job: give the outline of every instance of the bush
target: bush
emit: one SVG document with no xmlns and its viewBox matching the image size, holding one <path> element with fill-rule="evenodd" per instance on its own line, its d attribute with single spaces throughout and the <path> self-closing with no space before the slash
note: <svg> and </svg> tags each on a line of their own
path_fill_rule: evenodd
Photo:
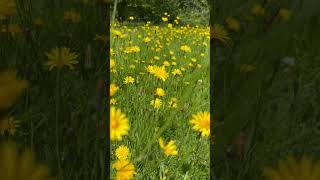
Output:
<svg viewBox="0 0 320 180">
<path fill-rule="evenodd" d="M 117 6 L 117 20 L 122 21 L 126 20 L 129 16 L 133 16 L 140 20 L 145 21 L 152 21 L 156 23 L 159 23 L 164 13 L 167 12 L 172 17 L 178 16 L 182 17 L 182 22 L 189 23 L 208 23 L 209 16 L 209 12 L 208 5 L 206 0 L 197 0 L 199 1 L 191 0 L 183 0 L 179 1 L 173 0 L 152 0 L 148 1 L 136 0 L 119 0 Z"/>
</svg>

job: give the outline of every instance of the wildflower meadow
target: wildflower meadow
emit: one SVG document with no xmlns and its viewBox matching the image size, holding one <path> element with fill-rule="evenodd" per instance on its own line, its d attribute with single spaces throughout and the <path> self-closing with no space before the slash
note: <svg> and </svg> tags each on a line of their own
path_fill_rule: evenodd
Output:
<svg viewBox="0 0 320 180">
<path fill-rule="evenodd" d="M 144 21 L 134 15 L 130 16 L 123 22 L 111 22 L 110 77 L 110 106 L 111 169 L 112 167 L 111 179 L 193 179 L 209 179 L 210 173 L 210 78 L 210 58 L 209 54 L 210 48 L 210 29 L 208 25 L 182 23 L 183 19 L 178 16 L 173 16 L 167 12 L 163 12 L 158 24 L 153 21 Z"/>
<path fill-rule="evenodd" d="M 313 0 L 298 1 L 282 0 L 234 0 L 226 1 L 214 0 L 211 6 L 211 58 L 213 74 L 212 83 L 213 93 L 211 97 L 214 103 L 213 117 L 214 121 L 212 131 L 216 141 L 212 148 L 211 162 L 213 167 L 212 174 L 216 179 L 227 180 L 246 180 L 251 179 L 256 180 L 260 179 L 273 180 L 320 180 L 319 158 L 319 79 L 319 47 L 320 39 L 319 32 L 320 26 L 319 1 Z"/>
<path fill-rule="evenodd" d="M 0 0 L 0 180 L 173 180 L 320 180 L 320 142 L 319 138 L 320 126 L 319 70 L 320 64 L 320 0 L 118 0 Z"/>
<path fill-rule="evenodd" d="M 30 1 L 0 0 L 0 25 L 1 29 L 0 36 L 1 41 L 0 50 L 1 54 L 0 73 L 0 138 L 1 142 L 0 153 L 0 180 L 63 179 L 107 179 L 105 152 L 107 141 L 105 110 L 103 100 L 107 95 L 107 91 L 104 87 L 104 80 L 107 75 L 105 45 L 106 41 L 106 13 L 103 1 L 78 1 L 74 0 L 68 1 L 57 0 L 49 1 Z"/>
</svg>

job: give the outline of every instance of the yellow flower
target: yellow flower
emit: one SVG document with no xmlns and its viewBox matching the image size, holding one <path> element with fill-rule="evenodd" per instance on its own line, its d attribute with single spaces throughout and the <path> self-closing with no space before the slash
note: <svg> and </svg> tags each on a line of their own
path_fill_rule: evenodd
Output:
<svg viewBox="0 0 320 180">
<path fill-rule="evenodd" d="M 115 153 L 117 158 L 122 160 L 123 159 L 128 159 L 128 157 L 130 154 L 129 148 L 123 145 L 121 145 L 116 149 Z"/>
<path fill-rule="evenodd" d="M 239 21 L 234 18 L 230 17 L 229 16 L 226 20 L 226 21 L 228 28 L 234 31 L 239 31 L 240 29 L 240 25 Z"/>
<path fill-rule="evenodd" d="M 214 24 L 212 28 L 211 29 L 211 34 L 210 32 L 211 38 L 212 39 L 214 39 L 219 40 L 223 42 L 224 42 L 229 39 L 228 34 L 228 33 L 222 25 L 218 24 Z"/>
<path fill-rule="evenodd" d="M 151 41 L 152 40 L 148 37 L 145 37 L 143 40 L 144 43 L 147 43 Z"/>
<path fill-rule="evenodd" d="M 160 176 L 160 180 L 167 180 L 166 176 Z"/>
<path fill-rule="evenodd" d="M 47 167 L 36 162 L 34 153 L 33 152 L 29 150 L 25 150 L 21 152 L 20 152 L 15 144 L 11 142 L 7 142 L 0 145 L 0 179 L 3 180 L 33 180 L 37 179 L 46 180 L 52 180 L 56 179 L 54 178 L 49 175 L 49 171 Z"/>
<path fill-rule="evenodd" d="M 200 132 L 202 137 L 209 137 L 210 135 L 210 113 L 208 112 L 198 112 L 197 114 L 193 114 L 191 119 L 190 122 L 193 126 L 192 128 L 196 131 L 198 131 Z"/>
<path fill-rule="evenodd" d="M 15 0 L 0 0 L 0 20 L 6 19 L 9 16 L 16 14 L 16 7 Z"/>
<path fill-rule="evenodd" d="M 117 30 L 111 30 L 112 35 L 113 34 L 118 38 L 123 38 L 125 35 L 121 32 Z"/>
<path fill-rule="evenodd" d="M 59 47 L 61 48 L 55 47 L 57 48 L 53 48 L 49 53 L 47 51 L 46 56 L 47 56 L 49 60 L 49 61 L 44 65 L 49 66 L 49 70 L 52 70 L 54 67 L 61 68 L 64 66 L 68 66 L 70 69 L 74 69 L 73 65 L 78 64 L 78 61 L 75 59 L 79 56 L 76 53 L 70 52 L 70 49 L 65 47 Z"/>
<path fill-rule="evenodd" d="M 110 59 L 110 69 L 116 68 L 115 67 L 116 63 L 114 59 Z"/>
<path fill-rule="evenodd" d="M 160 97 L 161 97 L 165 95 L 165 91 L 161 88 L 157 88 L 155 92 L 155 94 Z"/>
<path fill-rule="evenodd" d="M 136 46 L 130 46 L 132 47 L 128 47 L 123 51 L 126 53 L 130 53 L 134 52 L 135 53 L 140 52 L 140 47 Z"/>
<path fill-rule="evenodd" d="M 111 107 L 110 112 L 110 134 L 111 140 L 116 140 L 120 141 L 122 140 L 122 136 L 127 135 L 128 135 L 129 125 L 129 121 L 125 114 L 121 112 L 121 110 L 114 107 Z"/>
<path fill-rule="evenodd" d="M 70 10 L 65 12 L 64 13 L 64 20 L 68 20 L 74 23 L 80 22 L 81 18 L 80 14 L 73 9 Z"/>
<path fill-rule="evenodd" d="M 265 9 L 259 4 L 255 4 L 251 9 L 251 13 L 256 16 L 264 16 L 265 14 Z"/>
<path fill-rule="evenodd" d="M 315 161 L 309 157 L 305 155 L 300 159 L 300 161 L 292 157 L 287 157 L 286 160 L 280 160 L 278 163 L 278 167 L 276 168 L 266 167 L 263 172 L 264 176 L 269 180 L 319 180 L 320 178 L 320 163 L 319 161 Z"/>
<path fill-rule="evenodd" d="M 161 99 L 157 98 L 156 99 L 151 101 L 150 104 L 151 105 L 155 108 L 158 109 L 161 107 L 162 103 Z"/>
<path fill-rule="evenodd" d="M 15 71 L 6 71 L 0 73 L 0 110 L 6 109 L 11 107 L 15 102 L 18 97 L 27 86 L 27 84 L 28 84 L 26 80 L 21 80 L 17 79 L 17 72 Z"/>
<path fill-rule="evenodd" d="M 166 81 L 166 80 L 169 76 L 169 75 L 166 70 L 164 66 L 158 67 L 160 66 L 154 66 L 151 68 L 150 66 L 150 69 L 148 69 L 150 73 L 157 77 L 157 78 L 163 80 L 161 81 Z"/>
<path fill-rule="evenodd" d="M 119 89 L 119 87 L 115 84 L 110 84 L 110 97 L 112 97 Z"/>
<path fill-rule="evenodd" d="M 165 67 L 169 67 L 170 65 L 171 64 L 167 61 L 164 61 L 163 64 Z"/>
<path fill-rule="evenodd" d="M 173 24 L 169 23 L 168 24 L 168 28 L 171 29 L 173 28 Z"/>
<path fill-rule="evenodd" d="M 169 102 L 169 107 L 172 108 L 177 108 L 177 98 L 176 97 L 172 97 Z"/>
<path fill-rule="evenodd" d="M 279 15 L 284 21 L 288 21 L 290 19 L 291 15 L 291 11 L 285 8 L 281 8 L 279 11 Z"/>
<path fill-rule="evenodd" d="M 132 177 L 136 174 L 134 165 L 128 160 L 118 160 L 111 166 L 117 170 L 116 176 L 116 180 L 129 180 L 134 178 Z"/>
<path fill-rule="evenodd" d="M 10 135 L 14 135 L 17 130 L 17 129 L 19 126 L 18 121 L 16 121 L 11 117 L 7 118 L 5 118 L 0 120 L 0 134 L 4 135 L 7 131 Z"/>
<path fill-rule="evenodd" d="M 192 51 L 191 47 L 187 46 L 188 45 L 184 45 L 180 47 L 180 50 L 184 52 L 191 52 Z"/>
<path fill-rule="evenodd" d="M 118 101 L 114 98 L 112 98 L 111 97 L 110 102 L 111 105 L 115 105 L 117 102 Z"/>
<path fill-rule="evenodd" d="M 134 20 L 134 17 L 132 16 L 129 17 L 130 20 Z"/>
<path fill-rule="evenodd" d="M 165 145 L 163 140 L 160 136 L 159 141 L 160 148 L 165 152 L 163 153 L 167 156 L 174 156 L 178 155 L 178 153 L 177 146 L 176 146 L 174 141 L 172 140 L 171 139 L 167 145 Z"/>
<path fill-rule="evenodd" d="M 154 66 L 148 65 L 150 66 L 146 67 L 147 72 L 151 74 L 153 74 L 154 70 Z"/>
<path fill-rule="evenodd" d="M 135 80 L 132 76 L 126 76 L 124 80 L 124 83 L 127 84 L 132 84 L 136 81 Z"/>
<path fill-rule="evenodd" d="M 167 22 L 168 20 L 168 18 L 166 17 L 162 17 L 162 21 Z"/>
</svg>

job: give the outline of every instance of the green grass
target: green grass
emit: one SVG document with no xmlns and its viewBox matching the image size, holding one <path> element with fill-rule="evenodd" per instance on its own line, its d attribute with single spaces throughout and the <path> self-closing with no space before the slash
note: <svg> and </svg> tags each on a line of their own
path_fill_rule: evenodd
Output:
<svg viewBox="0 0 320 180">
<path fill-rule="evenodd" d="M 167 179 L 209 179 L 210 158 L 209 147 L 209 140 L 201 137 L 197 132 L 193 131 L 189 122 L 194 114 L 200 111 L 210 111 L 209 88 L 210 83 L 209 74 L 209 49 L 208 28 L 203 27 L 197 28 L 188 28 L 180 32 L 179 30 L 180 26 L 175 26 L 173 30 L 168 29 L 165 25 L 161 25 L 156 34 L 154 30 L 155 25 L 150 25 L 150 29 L 144 29 L 142 23 L 124 23 L 112 28 L 120 31 L 127 36 L 123 38 L 118 38 L 111 34 L 111 47 L 115 54 L 111 56 L 116 62 L 116 73 L 111 73 L 111 82 L 120 87 L 118 92 L 113 96 L 117 101 L 116 107 L 120 108 L 130 120 L 130 128 L 129 133 L 121 142 L 115 141 L 111 141 L 111 164 L 116 160 L 114 152 L 117 147 L 123 144 L 129 147 L 131 154 L 130 160 L 134 163 L 137 172 L 136 179 L 159 179 L 164 169 L 168 169 Z M 145 68 L 149 65 L 161 65 L 166 59 L 171 65 L 165 68 L 169 74 L 168 80 L 163 81 L 153 76 L 148 74 Z M 177 156 L 172 156 L 166 157 L 160 148 L 158 141 L 159 136 L 164 138 L 166 143 L 171 139 L 175 140 L 179 153 Z M 165 96 L 160 98 L 162 101 L 162 105 L 158 111 L 150 105 L 150 101 L 155 98 L 154 92 L 156 88 L 162 88 L 167 92 Z M 126 54 L 120 49 L 135 45 L 140 47 L 140 52 Z M 175 110 L 167 107 L 171 97 L 176 97 L 178 106 Z M 182 71 L 183 76 L 173 76 L 171 73 L 173 69 L 185 67 L 187 71 Z M 122 82 L 126 76 L 132 76 L 137 81 L 133 84 L 126 85 Z M 191 47 L 192 53 L 185 53 L 180 50 L 181 45 L 187 45 Z M 156 43 L 157 38 L 163 47 L 159 52 L 152 50 Z M 175 66 L 171 64 L 172 60 L 169 51 L 174 51 L 177 65 Z M 198 59 L 194 67 L 188 67 L 192 57 Z M 153 40 L 147 44 L 141 40 L 147 36 Z M 166 38 L 171 38 L 170 44 L 166 44 Z M 112 180 L 115 176 L 115 170 L 112 168 Z M 154 56 L 160 57 L 160 60 L 154 60 Z M 128 68 L 131 65 L 135 65 L 135 69 Z M 196 67 L 197 64 L 201 64 L 201 68 Z M 133 44 L 128 44 L 130 38 Z M 202 52 L 205 56 L 199 56 Z M 202 44 L 207 42 L 207 46 Z"/>
<path fill-rule="evenodd" d="M 2 113 L 3 116 L 13 116 L 20 124 L 15 135 L 1 135 L 1 140 L 13 140 L 23 148 L 32 148 L 36 153 L 38 160 L 49 166 L 50 172 L 59 179 L 84 179 L 101 180 L 107 178 L 104 148 L 106 144 L 105 133 L 105 108 L 99 103 L 102 99 L 101 95 L 95 99 L 99 94 L 96 89 L 98 79 L 105 79 L 107 70 L 105 66 L 106 62 L 105 42 L 94 41 L 96 34 L 106 34 L 105 10 L 101 3 L 97 2 L 85 4 L 80 1 L 39 1 L 17 1 L 17 14 L 0 23 L 2 27 L 8 24 L 19 24 L 21 31 L 13 36 L 8 33 L 0 32 L 1 46 L 0 44 L 1 59 L 0 70 L 16 69 L 20 77 L 29 81 L 29 86 L 12 108 Z M 44 65 L 47 60 L 45 53 L 56 47 L 66 46 L 79 55 L 77 59 L 79 63 L 73 71 L 63 67 L 61 72 L 60 83 L 60 96 L 56 97 L 58 88 L 56 80 L 57 70 L 49 71 Z M 64 12 L 72 8 L 82 16 L 80 22 L 73 23 L 63 20 Z M 33 23 L 34 19 L 39 17 L 43 20 L 43 25 L 37 27 Z M 94 64 L 90 70 L 84 66 L 86 57 Z M 91 56 L 86 55 L 87 47 L 91 47 Z M 56 126 L 57 109 L 58 111 L 58 130 Z M 57 149 L 56 139 L 60 143 Z"/>
<path fill-rule="evenodd" d="M 312 156 L 315 160 L 319 160 L 319 138 L 318 134 L 319 106 L 319 78 L 318 74 L 319 64 L 319 33 L 315 33 L 320 29 L 319 18 L 319 1 L 310 0 L 295 2 L 287 0 L 270 2 L 253 0 L 247 1 L 236 0 L 232 1 L 219 1 L 212 5 L 211 24 L 222 24 L 228 32 L 229 39 L 225 44 L 216 39 L 212 40 L 211 49 L 211 54 L 214 61 L 214 93 L 212 97 L 215 102 L 215 122 L 213 131 L 216 138 L 216 142 L 213 148 L 213 157 L 215 164 L 214 171 L 218 179 L 228 180 L 271 179 L 277 178 L 264 178 L 263 173 L 265 167 L 272 166 L 283 173 L 283 166 L 278 167 L 278 162 L 288 156 L 292 156 L 298 159 L 304 154 Z M 225 17 L 235 17 L 241 23 L 241 30 L 237 32 L 230 30 L 225 22 Z M 249 13 L 255 3 L 260 3 L 265 10 L 265 16 L 257 17 Z M 289 20 L 279 17 L 279 10 L 283 8 L 287 8 L 291 13 Z M 248 72 L 241 71 L 241 67 L 248 64 L 254 66 L 255 70 Z M 298 162 L 299 167 L 305 168 L 303 163 Z M 296 175 L 298 179 L 308 179 Z M 293 175 L 298 172 L 288 172 Z"/>
</svg>

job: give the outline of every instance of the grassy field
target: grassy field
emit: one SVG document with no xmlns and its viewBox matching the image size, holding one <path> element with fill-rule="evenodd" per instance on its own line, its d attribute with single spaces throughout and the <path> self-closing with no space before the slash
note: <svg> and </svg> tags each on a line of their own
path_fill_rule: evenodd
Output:
<svg viewBox="0 0 320 180">
<path fill-rule="evenodd" d="M 118 166 L 122 158 L 130 151 L 127 161 L 127 170 L 131 171 L 131 175 L 135 174 L 134 179 L 209 179 L 210 157 L 209 149 L 210 145 L 208 137 L 200 135 L 199 131 L 193 130 L 190 121 L 194 115 L 200 112 L 209 112 L 210 107 L 209 92 L 209 63 L 209 38 L 210 34 L 209 27 L 179 25 L 179 18 L 163 15 L 163 23 L 156 25 L 151 22 L 139 22 L 132 18 L 125 22 L 119 23 L 112 23 L 111 32 L 111 87 L 110 91 L 111 99 L 111 108 L 120 109 L 122 114 L 128 119 L 128 126 L 124 125 L 123 132 L 119 133 L 119 124 L 114 124 L 117 120 L 116 112 L 111 112 L 111 161 L 112 171 L 111 180 L 124 175 Z M 163 139 L 165 146 L 172 139 L 171 146 L 160 147 L 159 138 Z M 209 126 L 205 120 L 209 120 L 209 113 L 208 116 L 203 116 L 203 126 Z M 112 138 L 118 132 L 122 139 Z M 125 151 L 117 148 L 120 146 L 128 150 Z M 166 18 L 172 21 L 172 25 L 167 22 Z"/>
<path fill-rule="evenodd" d="M 35 153 L 35 159 L 49 167 L 49 173 L 60 179 L 88 179 L 96 180 L 107 179 L 105 155 L 106 137 L 105 109 L 102 101 L 107 95 L 107 90 L 102 88 L 103 80 L 107 76 L 105 44 L 106 40 L 106 9 L 100 1 L 78 1 L 74 0 L 66 1 L 59 0 L 47 1 L 36 0 L 32 1 L 9 1 L 1 1 L 0 14 L 1 18 L 0 49 L 1 57 L 0 72 L 11 70 L 16 71 L 17 75 L 13 73 L 1 73 L 0 78 L 0 102 L 1 106 L 0 127 L 0 136 L 1 142 L 9 140 L 15 142 L 19 149 L 31 148 Z M 12 172 L 12 176 L 22 174 L 20 166 L 25 164 L 21 162 L 14 164 L 14 147 L 8 146 L 8 151 L 1 151 L 0 156 L 7 159 L 0 161 L 0 179 L 9 179 L 6 173 Z M 30 168 L 27 176 L 21 179 L 28 179 L 32 174 L 34 170 L 39 170 L 39 166 L 33 166 L 29 154 L 24 156 L 27 164 Z M 28 85 L 25 89 L 25 81 L 20 81 L 15 79 L 22 79 L 28 81 Z M 55 67 L 51 70 L 47 63 L 51 62 Z M 47 179 L 43 173 L 38 179 Z M 72 70 L 67 66 L 73 66 Z M 101 92 L 105 92 L 103 96 Z M 11 152 L 8 156 L 7 152 Z"/>
<path fill-rule="evenodd" d="M 314 180 L 319 178 L 319 112 L 319 47 L 320 37 L 318 32 L 320 28 L 319 13 L 320 2 L 315 0 L 295 1 L 286 0 L 280 1 L 270 0 L 266 1 L 252 0 L 232 0 L 228 1 L 217 1 L 216 5 L 212 4 L 211 15 L 212 25 L 211 58 L 213 58 L 214 74 L 213 83 L 214 93 L 212 97 L 215 103 L 214 116 L 215 122 L 213 131 L 216 138 L 211 159 L 214 159 L 214 171 L 218 179 L 229 180 L 249 180 L 265 179 L 269 180 L 284 179 L 296 180 L 307 179 Z"/>
</svg>

